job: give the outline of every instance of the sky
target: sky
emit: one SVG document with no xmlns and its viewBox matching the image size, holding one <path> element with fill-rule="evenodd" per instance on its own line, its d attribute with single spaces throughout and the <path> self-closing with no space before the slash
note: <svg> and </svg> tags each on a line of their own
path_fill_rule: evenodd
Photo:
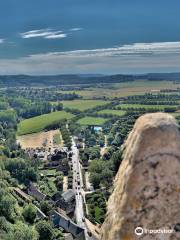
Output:
<svg viewBox="0 0 180 240">
<path fill-rule="evenodd" d="M 129 73 L 166 72 L 180 72 L 180 20 L 179 18 L 180 0 L 70 0 L 32 0 L 28 1 L 22 0 L 0 0 L 0 74 L 18 74 L 41 75 L 65 74 L 78 73 L 99 73 L 106 74 Z"/>
</svg>

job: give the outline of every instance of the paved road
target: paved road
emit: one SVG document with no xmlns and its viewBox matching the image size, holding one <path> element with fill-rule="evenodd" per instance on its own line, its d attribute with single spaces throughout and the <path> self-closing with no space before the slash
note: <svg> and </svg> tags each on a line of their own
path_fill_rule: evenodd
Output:
<svg viewBox="0 0 180 240">
<path fill-rule="evenodd" d="M 87 228 L 85 222 L 85 218 L 83 204 L 83 195 L 82 195 L 84 191 L 83 188 L 83 183 L 81 171 L 81 168 L 79 160 L 79 152 L 75 144 L 74 139 L 72 139 L 72 150 L 73 154 L 72 158 L 73 168 L 73 188 L 76 194 L 76 208 L 75 212 L 77 224 L 81 227 L 85 229 L 85 239 L 88 240 L 92 240 L 95 238 L 89 237 L 89 235 L 87 233 Z"/>
</svg>

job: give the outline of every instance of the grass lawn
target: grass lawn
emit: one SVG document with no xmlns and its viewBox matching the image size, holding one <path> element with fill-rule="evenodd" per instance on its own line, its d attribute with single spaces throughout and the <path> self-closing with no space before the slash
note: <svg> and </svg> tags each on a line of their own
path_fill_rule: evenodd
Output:
<svg viewBox="0 0 180 240">
<path fill-rule="evenodd" d="M 75 100 L 71 101 L 62 101 L 64 108 L 75 109 L 82 111 L 93 108 L 98 106 L 102 106 L 107 104 L 111 102 L 108 101 L 98 100 Z"/>
<path fill-rule="evenodd" d="M 174 112 L 176 113 L 171 113 L 171 115 L 173 115 L 176 119 L 176 117 L 180 117 L 180 112 Z"/>
<path fill-rule="evenodd" d="M 70 113 L 63 111 L 56 111 L 58 112 L 54 112 L 47 114 L 42 115 L 28 119 L 21 121 L 18 125 L 18 129 L 17 133 L 18 135 L 22 135 L 39 132 L 43 130 L 51 124 L 55 123 L 63 119 L 69 119 L 73 117 L 74 115 Z"/>
<path fill-rule="evenodd" d="M 156 109 L 162 111 L 166 108 L 168 107 L 169 108 L 173 108 L 176 106 L 168 105 L 151 105 L 135 104 L 121 104 L 116 107 L 121 107 L 121 109 L 126 109 L 130 108 L 135 109 L 141 108 L 150 109 Z"/>
<path fill-rule="evenodd" d="M 56 192 L 57 190 L 56 185 L 55 187 L 54 181 L 53 181 L 49 179 L 48 184 L 48 185 L 51 190 L 51 191 Z"/>
<path fill-rule="evenodd" d="M 106 109 L 102 110 L 96 113 L 101 114 L 110 114 L 118 116 L 122 116 L 125 115 L 126 111 L 120 110 L 119 110 Z"/>
<path fill-rule="evenodd" d="M 61 136 L 60 133 L 58 133 L 53 136 L 53 140 L 54 144 L 59 145 L 60 144 L 62 139 L 61 140 Z"/>
<path fill-rule="evenodd" d="M 41 191 L 45 194 L 49 196 L 51 196 L 58 191 L 57 190 L 55 183 L 54 182 L 54 181 L 49 178 L 48 179 L 47 181 L 40 181 L 39 183 L 39 187 Z"/>
<path fill-rule="evenodd" d="M 56 169 L 43 169 L 45 170 L 40 170 L 40 174 L 41 172 L 44 176 L 48 175 L 52 175 L 50 174 L 55 175 L 56 173 Z"/>
<path fill-rule="evenodd" d="M 99 126 L 103 125 L 108 119 L 96 117 L 86 117 L 79 119 L 78 122 L 80 125 Z"/>
</svg>

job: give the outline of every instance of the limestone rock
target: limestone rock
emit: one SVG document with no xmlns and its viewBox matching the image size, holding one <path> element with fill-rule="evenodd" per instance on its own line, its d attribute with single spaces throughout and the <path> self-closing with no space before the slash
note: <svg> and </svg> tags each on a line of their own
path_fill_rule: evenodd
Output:
<svg viewBox="0 0 180 240">
<path fill-rule="evenodd" d="M 102 227 L 101 240 L 134 240 L 138 239 L 149 240 L 176 240 L 180 239 L 180 216 L 180 134 L 175 119 L 170 115 L 163 113 L 145 114 L 137 120 L 132 131 L 129 135 L 125 145 L 124 157 L 116 177 L 115 182 L 114 190 L 108 202 L 108 211 L 106 219 Z M 145 229 L 150 230 L 167 229 L 174 231 L 171 233 L 152 233 L 145 233 Z M 134 230 L 138 227 L 143 228 L 144 232 L 142 235 L 136 235 Z"/>
</svg>

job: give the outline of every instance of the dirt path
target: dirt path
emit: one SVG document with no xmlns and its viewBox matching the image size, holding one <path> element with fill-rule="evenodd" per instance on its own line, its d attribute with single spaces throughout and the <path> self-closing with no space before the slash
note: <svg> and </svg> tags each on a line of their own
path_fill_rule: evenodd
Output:
<svg viewBox="0 0 180 240">
<path fill-rule="evenodd" d="M 105 134 L 104 138 L 105 136 L 105 144 L 103 148 L 102 146 L 100 153 L 102 157 L 106 151 L 107 147 L 107 136 Z"/>
<path fill-rule="evenodd" d="M 63 181 L 63 192 L 66 192 L 68 189 L 68 177 L 66 176 L 64 176 Z"/>
</svg>

